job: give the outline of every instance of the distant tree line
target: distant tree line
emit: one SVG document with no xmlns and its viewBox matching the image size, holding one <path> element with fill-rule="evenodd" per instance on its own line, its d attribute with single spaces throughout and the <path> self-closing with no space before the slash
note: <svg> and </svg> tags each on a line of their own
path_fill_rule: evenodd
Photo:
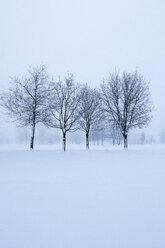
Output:
<svg viewBox="0 0 165 248">
<path fill-rule="evenodd" d="M 93 89 L 87 84 L 80 84 L 75 81 L 73 74 L 67 74 L 62 81 L 61 77 L 57 80 L 51 79 L 46 70 L 45 66 L 31 68 L 28 72 L 28 76 L 21 78 L 15 77 L 11 79 L 11 85 L 8 90 L 0 92 L 0 104 L 3 108 L 6 114 L 21 127 L 31 127 L 30 149 L 34 148 L 35 131 L 38 123 L 42 123 L 47 127 L 61 129 L 63 140 L 63 150 L 66 151 L 66 138 L 68 132 L 73 132 L 80 130 L 84 132 L 86 141 L 86 148 L 89 149 L 89 137 L 91 132 L 103 131 L 109 128 L 109 132 L 114 141 L 120 142 L 122 136 L 124 143 L 124 148 L 128 148 L 128 135 L 131 129 L 136 128 L 142 128 L 147 126 L 151 120 L 152 106 L 150 98 L 149 84 L 138 71 L 132 73 L 126 72 L 120 73 L 116 71 L 110 74 L 108 78 L 103 80 L 98 89 Z"/>
</svg>

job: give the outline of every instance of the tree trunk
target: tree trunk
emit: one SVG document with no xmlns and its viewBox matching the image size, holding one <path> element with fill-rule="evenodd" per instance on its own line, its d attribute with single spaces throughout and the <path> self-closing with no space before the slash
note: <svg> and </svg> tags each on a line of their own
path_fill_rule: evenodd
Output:
<svg viewBox="0 0 165 248">
<path fill-rule="evenodd" d="M 113 147 L 115 144 L 115 138 L 113 136 Z"/>
<path fill-rule="evenodd" d="M 34 147 L 34 143 L 35 129 L 35 124 L 33 124 L 32 128 L 32 132 L 30 145 L 30 149 L 32 149 L 33 151 Z"/>
<path fill-rule="evenodd" d="M 86 132 L 86 149 L 89 149 L 89 132 Z"/>
<path fill-rule="evenodd" d="M 128 144 L 127 135 L 124 135 L 124 149 L 127 149 L 128 148 Z"/>
<path fill-rule="evenodd" d="M 63 136 L 63 150 L 66 151 L 66 133 L 64 131 Z"/>
</svg>

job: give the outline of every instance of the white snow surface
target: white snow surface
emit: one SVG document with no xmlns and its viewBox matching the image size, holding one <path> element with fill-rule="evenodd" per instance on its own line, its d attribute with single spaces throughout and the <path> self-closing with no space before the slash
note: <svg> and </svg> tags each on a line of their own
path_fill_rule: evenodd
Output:
<svg viewBox="0 0 165 248">
<path fill-rule="evenodd" d="M 48 147 L 32 151 L 17 149 L 0 149 L 0 248 L 165 248 L 165 147 L 158 147 L 132 146 L 126 151 L 121 148 L 102 148 L 101 150 L 92 148 L 90 151 L 70 149 L 66 153 Z"/>
</svg>

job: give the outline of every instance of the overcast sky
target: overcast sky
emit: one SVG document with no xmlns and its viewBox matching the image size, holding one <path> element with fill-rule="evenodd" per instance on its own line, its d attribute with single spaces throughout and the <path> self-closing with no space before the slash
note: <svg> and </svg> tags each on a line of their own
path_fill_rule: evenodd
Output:
<svg viewBox="0 0 165 248">
<path fill-rule="evenodd" d="M 9 76 L 18 75 L 24 75 L 30 65 L 37 65 L 46 64 L 50 72 L 56 76 L 63 75 L 69 71 L 75 74 L 75 78 L 80 82 L 88 82 L 93 85 L 99 85 L 102 78 L 108 76 L 108 73 L 116 68 L 131 71 L 138 67 L 139 72 L 143 73 L 147 79 L 151 81 L 151 89 L 152 97 L 155 107 L 154 118 L 150 128 L 165 129 L 165 78 L 164 74 L 165 70 L 165 0 L 75 0 L 0 0 L 0 84 L 1 88 L 7 85 L 9 81 Z"/>
</svg>

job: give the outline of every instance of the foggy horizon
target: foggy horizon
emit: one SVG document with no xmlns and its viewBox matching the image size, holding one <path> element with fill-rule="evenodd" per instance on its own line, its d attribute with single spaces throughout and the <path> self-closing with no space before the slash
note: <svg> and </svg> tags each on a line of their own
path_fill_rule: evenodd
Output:
<svg viewBox="0 0 165 248">
<path fill-rule="evenodd" d="M 55 1 L 51 0 L 45 1 L 23 1 L 19 0 L 15 1 L 6 0 L 0 2 L 0 21 L 1 35 L 0 46 L 1 62 L 0 87 L 3 89 L 8 87 L 11 76 L 25 76 L 30 66 L 39 66 L 44 63 L 47 67 L 50 75 L 63 77 L 68 71 L 74 74 L 75 80 L 79 83 L 89 83 L 90 85 L 98 87 L 104 77 L 105 79 L 115 68 L 121 71 L 125 70 L 131 72 L 136 69 L 143 74 L 146 79 L 150 81 L 151 97 L 154 107 L 153 118 L 148 128 L 143 131 L 154 135 L 158 140 L 161 131 L 165 131 L 165 103 L 164 92 L 165 90 L 164 77 L 165 39 L 164 20 L 165 3 L 161 0 L 155 1 L 154 0 L 118 1 L 76 1 Z M 4 133 L 12 132 L 15 123 L 6 124 L 6 119 L 1 112 L 1 132 Z"/>
</svg>

